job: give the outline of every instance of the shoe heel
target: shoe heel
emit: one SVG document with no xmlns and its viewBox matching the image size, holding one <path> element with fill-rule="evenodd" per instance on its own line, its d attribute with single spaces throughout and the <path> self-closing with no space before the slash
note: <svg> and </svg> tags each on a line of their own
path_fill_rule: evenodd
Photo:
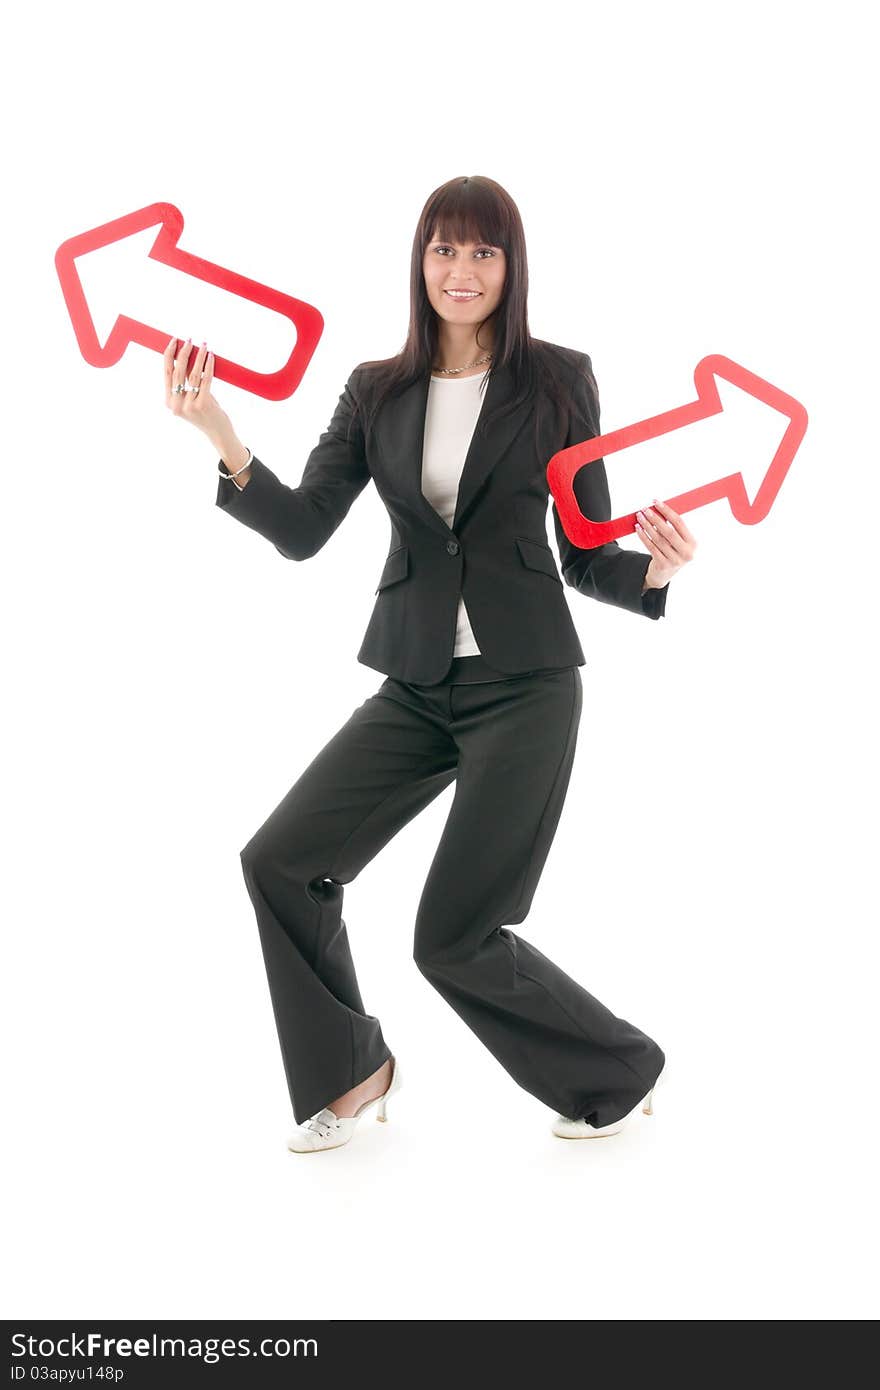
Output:
<svg viewBox="0 0 880 1390">
<path fill-rule="evenodd" d="M 643 1114 L 649 1115 L 653 1114 L 653 1097 L 656 1087 L 666 1081 L 666 1065 L 665 1063 L 657 1077 L 654 1085 L 648 1093 L 643 1102 L 642 1107 Z"/>
<path fill-rule="evenodd" d="M 379 1100 L 376 1119 L 381 1122 L 387 1122 L 387 1112 L 386 1110 L 388 1097 L 399 1087 L 400 1082 L 397 1059 L 394 1058 L 392 1070 L 392 1076 L 387 1090 Z"/>
</svg>

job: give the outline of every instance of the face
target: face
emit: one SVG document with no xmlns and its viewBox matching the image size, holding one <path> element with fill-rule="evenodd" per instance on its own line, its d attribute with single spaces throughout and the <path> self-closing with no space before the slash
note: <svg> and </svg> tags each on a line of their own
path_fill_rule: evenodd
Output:
<svg viewBox="0 0 880 1390">
<path fill-rule="evenodd" d="M 423 259 L 424 278 L 429 301 L 437 314 L 451 324 L 478 325 L 496 309 L 501 299 L 506 273 L 506 258 L 503 249 L 483 242 L 466 244 L 434 238 L 427 245 Z M 452 292 L 456 290 L 470 292 L 456 296 Z"/>
</svg>

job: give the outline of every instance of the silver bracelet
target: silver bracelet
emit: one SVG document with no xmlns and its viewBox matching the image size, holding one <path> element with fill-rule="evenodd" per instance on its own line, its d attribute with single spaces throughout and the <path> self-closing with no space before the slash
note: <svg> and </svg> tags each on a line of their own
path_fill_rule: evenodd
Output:
<svg viewBox="0 0 880 1390">
<path fill-rule="evenodd" d="M 252 463 L 254 455 L 248 446 L 248 458 L 241 468 L 234 473 L 224 472 L 222 461 L 218 465 L 218 471 L 223 478 L 234 479 Z"/>
</svg>

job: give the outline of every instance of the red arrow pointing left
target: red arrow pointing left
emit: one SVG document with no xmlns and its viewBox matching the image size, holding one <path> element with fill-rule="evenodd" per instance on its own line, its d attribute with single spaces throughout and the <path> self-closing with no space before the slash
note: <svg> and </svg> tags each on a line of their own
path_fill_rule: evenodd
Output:
<svg viewBox="0 0 880 1390">
<path fill-rule="evenodd" d="M 96 367 L 111 367 L 121 359 L 130 341 L 163 353 L 173 332 L 166 327 L 146 324 L 120 313 L 105 344 L 101 346 L 75 264 L 77 257 L 158 225 L 159 229 L 150 258 L 290 318 L 296 329 L 296 343 L 287 361 L 279 371 L 267 375 L 215 354 L 214 377 L 271 400 L 286 399 L 296 390 L 320 339 L 325 321 L 316 307 L 178 248 L 184 217 L 174 205 L 160 201 L 66 240 L 56 251 L 55 264 L 80 351 L 87 362 Z"/>
</svg>

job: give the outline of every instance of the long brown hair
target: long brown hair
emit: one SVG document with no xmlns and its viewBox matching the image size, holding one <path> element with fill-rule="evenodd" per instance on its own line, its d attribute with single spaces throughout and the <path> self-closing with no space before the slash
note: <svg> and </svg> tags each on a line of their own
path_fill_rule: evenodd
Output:
<svg viewBox="0 0 880 1390">
<path fill-rule="evenodd" d="M 423 259 L 426 247 L 435 235 L 450 241 L 482 243 L 502 247 L 506 257 L 506 275 L 502 297 L 493 314 L 495 329 L 493 359 L 483 376 L 480 390 L 484 390 L 491 369 L 509 364 L 513 373 L 514 393 L 512 401 L 498 411 L 500 415 L 534 396 L 537 402 L 535 417 L 535 438 L 537 446 L 540 416 L 548 400 L 565 412 L 569 399 L 560 386 L 560 362 L 543 341 L 531 338 L 527 308 L 528 270 L 524 230 L 519 210 L 507 191 L 492 179 L 482 176 L 455 177 L 433 191 L 423 207 L 413 239 L 410 272 L 410 316 L 407 337 L 401 351 L 391 358 L 361 363 L 370 372 L 370 403 L 361 424 L 366 436 L 383 401 L 390 395 L 396 395 L 432 369 L 438 342 L 438 318 L 427 296 L 423 271 Z M 490 421 L 480 415 L 477 427 L 484 433 Z"/>
</svg>

